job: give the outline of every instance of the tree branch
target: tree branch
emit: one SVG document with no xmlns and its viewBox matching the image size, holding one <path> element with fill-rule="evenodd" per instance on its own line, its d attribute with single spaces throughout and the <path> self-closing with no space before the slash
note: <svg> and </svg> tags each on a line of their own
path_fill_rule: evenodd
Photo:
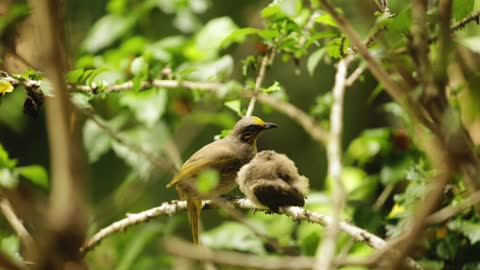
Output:
<svg viewBox="0 0 480 270">
<path fill-rule="evenodd" d="M 344 16 L 339 13 L 331 4 L 328 0 L 319 0 L 323 5 L 325 10 L 333 17 L 338 24 L 340 28 L 349 38 L 353 46 L 366 62 L 370 70 L 377 80 L 382 83 L 385 89 L 393 99 L 401 105 L 411 117 L 429 128 L 430 130 L 435 131 L 436 127 L 431 122 L 424 113 L 420 104 L 409 96 L 405 86 L 400 85 L 391 78 L 386 70 L 381 66 L 380 62 L 373 57 L 368 50 L 368 49 L 363 43 L 357 32 L 355 32 L 351 25 Z"/>
<path fill-rule="evenodd" d="M 5 195 L 0 195 L 0 210 L 4 216 L 7 221 L 8 221 L 12 228 L 22 241 L 28 255 L 29 256 L 34 255 L 36 245 L 34 240 L 24 226 L 22 221 L 18 218 L 12 206 Z"/>
<path fill-rule="evenodd" d="M 480 203 L 480 191 L 476 191 L 469 196 L 462 202 L 457 205 L 453 205 L 445 207 L 429 216 L 428 217 L 425 222 L 427 225 L 431 225 L 440 223 L 444 222 L 450 218 L 455 216 L 461 212 L 467 209 Z"/>
<path fill-rule="evenodd" d="M 39 252 L 38 269 L 64 269 L 66 262 L 71 268 L 83 269 L 84 265 L 79 257 L 78 248 L 83 241 L 87 225 L 84 198 L 86 178 L 84 174 L 84 160 L 79 137 L 78 130 L 70 130 L 70 120 L 72 109 L 69 99 L 67 87 L 64 82 L 64 73 L 66 69 L 66 60 L 63 45 L 63 25 L 61 13 L 62 6 L 59 0 L 30 0 L 36 27 L 38 51 L 36 64 L 41 63 L 46 75 L 51 81 L 56 97 L 52 99 L 48 99 L 46 103 L 46 113 L 51 164 L 51 183 L 50 202 L 44 242 L 45 246 Z"/>
<path fill-rule="evenodd" d="M 186 210 L 186 201 L 175 201 L 165 202 L 158 207 L 147 210 L 139 213 L 131 214 L 127 214 L 126 218 L 115 222 L 104 228 L 87 240 L 81 248 L 81 253 L 86 254 L 96 246 L 104 239 L 112 235 L 125 230 L 134 225 L 147 222 L 155 218 L 163 216 L 171 216 Z M 325 227 L 331 225 L 333 221 L 331 217 L 299 207 L 291 206 L 280 208 L 280 213 L 290 217 L 297 221 L 303 220 L 318 224 Z M 375 249 L 379 249 L 384 248 L 386 244 L 384 240 L 373 234 L 350 223 L 342 220 L 339 225 L 341 230 L 350 236 L 356 241 L 363 242 Z M 270 212 L 266 209 L 259 209 L 247 199 L 242 198 L 240 199 L 228 199 L 227 201 L 234 207 L 242 209 L 250 209 L 258 211 Z M 202 209 L 213 209 L 213 201 L 202 201 Z M 413 260 L 409 260 L 414 269 L 420 269 Z"/>
<path fill-rule="evenodd" d="M 255 86 L 254 90 L 253 91 L 255 94 L 259 92 L 263 81 L 265 76 L 265 73 L 266 69 L 270 62 L 270 59 L 274 59 L 273 58 L 275 54 L 275 48 L 271 48 L 270 56 L 269 54 L 267 54 L 262 57 L 258 75 L 256 79 Z M 251 116 L 253 112 L 257 98 L 255 95 L 251 97 L 245 116 Z"/>
<path fill-rule="evenodd" d="M 339 231 L 339 225 L 340 219 L 345 203 L 346 191 L 342 179 L 342 146 L 343 120 L 343 104 L 346 85 L 347 73 L 349 64 L 353 60 L 353 56 L 348 56 L 339 61 L 335 78 L 335 83 L 333 89 L 333 103 L 330 115 L 330 138 L 327 147 L 328 171 L 328 180 L 334 182 L 333 197 L 333 221 L 331 226 L 327 227 L 327 234 L 317 254 L 317 261 L 314 269 L 319 270 L 325 269 L 326 270 L 331 269 L 334 260 L 336 248 L 336 242 Z"/>
</svg>

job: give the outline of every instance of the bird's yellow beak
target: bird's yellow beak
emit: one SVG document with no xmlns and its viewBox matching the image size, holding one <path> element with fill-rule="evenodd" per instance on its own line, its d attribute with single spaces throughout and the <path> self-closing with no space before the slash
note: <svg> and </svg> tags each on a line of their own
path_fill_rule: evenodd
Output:
<svg viewBox="0 0 480 270">
<path fill-rule="evenodd" d="M 266 122 L 264 126 L 265 131 L 266 129 L 270 129 L 277 128 L 278 126 L 277 124 L 271 123 Z"/>
</svg>

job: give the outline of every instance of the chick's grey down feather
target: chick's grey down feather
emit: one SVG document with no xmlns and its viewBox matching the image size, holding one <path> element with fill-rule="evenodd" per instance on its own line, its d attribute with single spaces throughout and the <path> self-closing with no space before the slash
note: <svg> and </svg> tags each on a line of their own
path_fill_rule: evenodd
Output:
<svg viewBox="0 0 480 270">
<path fill-rule="evenodd" d="M 249 199 L 258 206 L 262 207 L 267 207 L 273 211 L 278 213 L 279 207 L 286 206 L 304 206 L 304 198 L 308 192 L 309 180 L 304 176 L 299 175 L 298 170 L 293 161 L 289 159 L 286 155 L 277 153 L 273 150 L 259 152 L 252 161 L 241 168 L 238 174 L 237 181 L 241 190 L 245 195 Z"/>
</svg>

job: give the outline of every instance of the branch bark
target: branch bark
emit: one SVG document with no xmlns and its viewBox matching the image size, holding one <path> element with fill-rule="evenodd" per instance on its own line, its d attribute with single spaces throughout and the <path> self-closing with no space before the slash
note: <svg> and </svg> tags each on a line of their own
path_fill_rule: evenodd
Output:
<svg viewBox="0 0 480 270">
<path fill-rule="evenodd" d="M 64 82 L 64 75 L 66 68 L 66 60 L 63 45 L 63 24 L 60 13 L 62 5 L 60 1 L 50 0 L 31 0 L 31 4 L 37 32 L 38 55 L 35 64 L 41 63 L 47 76 L 50 80 L 55 90 L 56 97 L 46 101 L 46 113 L 51 164 L 51 184 L 50 203 L 45 235 L 42 242 L 45 246 L 40 250 L 36 269 L 64 269 L 66 264 L 82 270 L 84 266 L 79 255 L 78 249 L 83 241 L 86 229 L 86 214 L 84 202 L 85 181 L 82 150 L 78 134 L 75 130 L 70 130 L 70 124 L 69 119 L 72 113 L 72 108 L 69 100 L 67 87 Z"/>
<path fill-rule="evenodd" d="M 329 141 L 327 145 L 328 173 L 328 180 L 333 182 L 333 221 L 331 226 L 327 227 L 327 234 L 317 254 L 317 261 L 314 269 L 318 270 L 325 269 L 331 269 L 334 259 L 337 245 L 336 242 L 339 231 L 339 224 L 342 211 L 345 205 L 346 191 L 341 177 L 342 173 L 342 145 L 343 123 L 343 104 L 346 85 L 348 67 L 354 56 L 348 56 L 339 61 L 335 78 L 335 83 L 333 89 L 333 103 L 330 115 L 330 124 L 331 128 Z"/>
<path fill-rule="evenodd" d="M 127 217 L 112 224 L 102 229 L 97 233 L 88 239 L 81 248 L 81 253 L 84 255 L 90 251 L 106 238 L 123 231 L 134 225 L 147 222 L 155 218 L 163 216 L 172 216 L 182 211 L 186 210 L 186 201 L 172 201 L 170 202 L 165 202 L 158 207 L 147 210 L 139 213 L 131 214 L 127 214 Z M 351 237 L 356 241 L 362 242 L 370 246 L 375 249 L 383 249 L 386 245 L 385 241 L 379 237 L 346 221 L 341 221 L 339 224 L 340 229 Z M 290 217 L 297 221 L 307 221 L 318 224 L 325 227 L 331 225 L 333 221 L 332 217 L 304 209 L 300 207 L 291 206 L 289 207 L 280 208 L 280 213 Z M 268 209 L 259 209 L 247 199 L 244 198 L 240 199 L 228 199 L 228 201 L 233 207 L 243 209 L 249 209 L 268 212 Z M 209 209 L 213 208 L 213 201 L 202 201 L 202 209 Z M 412 269 L 422 269 L 412 260 L 408 258 L 408 263 Z"/>
</svg>

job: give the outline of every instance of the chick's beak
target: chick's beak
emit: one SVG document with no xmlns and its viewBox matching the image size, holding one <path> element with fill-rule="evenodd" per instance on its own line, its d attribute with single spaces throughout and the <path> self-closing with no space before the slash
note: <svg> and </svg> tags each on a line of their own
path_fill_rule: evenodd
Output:
<svg viewBox="0 0 480 270">
<path fill-rule="evenodd" d="M 278 126 L 279 125 L 272 123 L 267 123 L 269 122 L 265 123 L 264 129 L 266 130 L 267 129 L 277 128 Z"/>
</svg>

